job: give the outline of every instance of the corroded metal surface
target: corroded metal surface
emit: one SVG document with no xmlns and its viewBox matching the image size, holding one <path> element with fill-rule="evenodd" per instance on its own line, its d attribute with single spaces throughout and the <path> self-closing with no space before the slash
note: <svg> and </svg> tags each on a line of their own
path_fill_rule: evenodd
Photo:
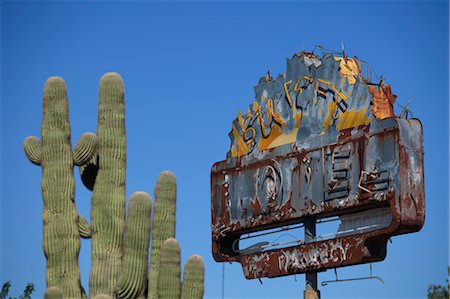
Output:
<svg viewBox="0 0 450 299">
<path fill-rule="evenodd" d="M 287 72 L 274 80 L 267 74 L 255 88 L 256 98 L 245 116 L 240 113 L 232 125 L 230 150 L 225 161 L 214 164 L 211 174 L 212 247 L 215 261 L 240 261 L 246 278 L 273 277 L 383 260 L 386 254 L 386 242 L 390 236 L 417 231 L 423 226 L 425 214 L 424 195 L 422 126 L 417 119 L 408 120 L 395 117 L 392 106 L 396 98 L 388 85 L 367 83 L 360 74 L 360 62 L 355 58 L 328 56 L 320 58 L 309 53 L 299 53 L 287 62 Z M 303 222 L 306 217 L 324 218 L 341 215 L 340 233 L 330 240 L 319 240 L 278 249 L 242 251 L 239 247 L 239 237 L 244 234 Z M 352 223 L 364 218 L 364 229 L 352 230 Z"/>
</svg>

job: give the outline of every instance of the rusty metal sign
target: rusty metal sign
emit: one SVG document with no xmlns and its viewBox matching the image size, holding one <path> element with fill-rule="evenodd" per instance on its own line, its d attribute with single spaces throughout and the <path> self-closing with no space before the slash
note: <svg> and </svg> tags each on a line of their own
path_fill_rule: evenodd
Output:
<svg viewBox="0 0 450 299">
<path fill-rule="evenodd" d="M 394 115 L 393 105 L 396 98 L 389 85 L 371 83 L 361 75 L 362 62 L 355 58 L 332 55 L 317 56 L 311 53 L 300 52 L 287 61 L 287 71 L 274 80 L 268 73 L 255 88 L 255 100 L 245 114 L 239 113 L 233 122 L 230 134 L 231 147 L 226 160 L 213 164 L 211 176 L 212 250 L 215 261 L 240 261 L 246 278 L 275 277 L 384 260 L 386 254 L 386 243 L 391 236 L 418 231 L 423 226 L 425 215 L 422 125 L 418 119 L 402 119 Z M 307 218 L 320 223 L 333 219 L 340 221 L 337 231 L 327 236 L 318 236 L 311 242 L 300 240 L 275 244 L 265 241 L 243 248 L 243 240 L 256 236 L 264 236 L 272 232 L 282 232 L 301 227 Z"/>
</svg>

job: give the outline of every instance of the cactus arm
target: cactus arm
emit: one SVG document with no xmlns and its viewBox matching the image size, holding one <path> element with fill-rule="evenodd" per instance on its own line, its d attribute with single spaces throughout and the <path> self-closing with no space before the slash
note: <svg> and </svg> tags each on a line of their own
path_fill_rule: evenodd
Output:
<svg viewBox="0 0 450 299">
<path fill-rule="evenodd" d="M 180 276 L 181 272 L 180 265 L 180 249 L 177 239 L 171 238 L 166 240 L 163 244 L 161 248 L 160 269 L 157 284 L 157 299 L 179 299 L 181 291 L 180 284 Z"/>
<path fill-rule="evenodd" d="M 148 254 L 151 230 L 151 198 L 146 192 L 134 192 L 131 197 L 128 204 L 128 212 L 125 229 L 124 248 L 124 255 L 122 263 L 122 272 L 119 280 L 117 292 L 119 298 L 127 298 L 132 299 L 137 298 L 140 293 L 145 286 L 147 276 Z"/>
<path fill-rule="evenodd" d="M 157 285 L 158 281 L 161 250 L 161 247 L 164 241 L 170 238 L 175 238 L 176 194 L 176 179 L 174 174 L 168 171 L 164 171 L 159 177 L 154 191 L 155 199 L 153 219 L 152 244 L 148 286 L 148 299 L 158 299 L 157 292 Z"/>
<path fill-rule="evenodd" d="M 82 135 L 76 145 L 74 151 L 74 159 L 75 163 L 78 167 L 81 179 L 83 183 L 88 190 L 92 191 L 93 189 L 98 171 L 98 152 L 97 154 L 98 142 L 97 137 L 94 133 L 87 132 Z"/>
<path fill-rule="evenodd" d="M 76 145 L 73 153 L 74 159 L 74 164 L 78 166 L 84 165 L 90 161 L 96 152 L 97 146 L 97 138 L 95 134 L 88 132 L 83 134 L 82 134 Z"/>
<path fill-rule="evenodd" d="M 52 286 L 47 288 L 44 294 L 44 299 L 62 299 L 63 297 L 61 290 L 57 287 Z"/>
<path fill-rule="evenodd" d="M 41 165 L 42 146 L 40 141 L 37 137 L 33 136 L 29 136 L 24 140 L 23 145 L 25 153 L 27 157 L 33 164 L 37 165 Z"/>
<path fill-rule="evenodd" d="M 79 214 L 77 219 L 80 237 L 87 239 L 92 237 L 92 231 L 90 226 L 88 222 L 83 216 L 80 215 Z"/>
<path fill-rule="evenodd" d="M 125 191 L 126 157 L 125 107 L 123 81 L 117 73 L 107 73 L 100 79 L 97 134 L 98 142 L 98 170 L 92 195 L 91 222 L 94 233 L 92 237 L 92 264 L 89 284 L 90 296 L 94 297 L 97 294 L 108 294 L 113 296 L 119 278 L 122 253 L 122 238 L 124 229 L 125 211 Z"/>
<path fill-rule="evenodd" d="M 184 268 L 183 278 L 181 299 L 199 299 L 203 298 L 204 292 L 204 264 L 201 256 L 197 255 L 192 255 L 187 261 Z"/>
</svg>

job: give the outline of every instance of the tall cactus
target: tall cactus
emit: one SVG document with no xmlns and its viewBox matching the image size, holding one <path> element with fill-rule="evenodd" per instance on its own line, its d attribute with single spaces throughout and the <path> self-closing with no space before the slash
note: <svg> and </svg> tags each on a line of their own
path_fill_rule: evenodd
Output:
<svg viewBox="0 0 450 299">
<path fill-rule="evenodd" d="M 94 151 L 90 140 L 96 137 L 89 134 L 83 135 L 76 147 L 75 153 L 72 152 L 70 141 L 70 126 L 68 114 L 68 102 L 65 82 L 62 78 L 52 77 L 47 80 L 44 88 L 43 99 L 43 116 L 41 128 L 41 141 L 36 137 L 27 137 L 24 142 L 24 151 L 31 162 L 42 167 L 42 195 L 44 203 L 43 212 L 43 249 L 47 259 L 46 270 L 46 277 L 47 285 L 61 287 L 64 298 L 81 298 L 82 292 L 78 262 L 78 256 L 80 248 L 80 241 L 78 231 L 77 213 L 74 201 L 75 185 L 73 175 L 73 164 L 81 165 L 90 159 Z"/>
<path fill-rule="evenodd" d="M 115 73 L 108 73 L 100 79 L 97 135 L 90 133 L 83 134 L 72 153 L 70 145 L 70 128 L 68 118 L 68 107 L 65 85 L 61 78 L 49 78 L 44 91 L 44 113 L 42 129 L 42 143 L 35 137 L 28 137 L 24 143 L 25 152 L 30 161 L 43 167 L 44 227 L 44 249 L 47 259 L 47 287 L 46 298 L 81 298 L 85 294 L 80 284 L 79 272 L 77 259 L 80 245 L 80 236 L 84 238 L 92 238 L 92 264 L 89 285 L 89 298 L 158 298 L 158 281 L 161 281 L 159 267 L 165 267 L 165 260 L 172 261 L 178 258 L 179 265 L 179 256 L 166 254 L 160 261 L 161 247 L 166 239 L 175 238 L 176 178 L 171 172 L 161 173 L 155 188 L 155 203 L 153 219 L 152 262 L 148 268 L 148 254 L 151 231 L 151 197 L 143 192 L 135 192 L 129 200 L 127 217 L 125 218 L 126 143 L 124 89 L 121 77 Z M 79 166 L 82 181 L 92 192 L 91 226 L 84 217 L 77 215 L 74 198 L 73 164 Z M 196 270 L 202 275 L 194 275 L 198 291 L 196 295 L 182 298 L 201 298 L 203 294 L 203 270 Z M 178 281 L 164 284 L 181 290 L 181 285 Z M 188 262 L 185 271 L 189 271 Z"/>
<path fill-rule="evenodd" d="M 126 142 L 125 119 L 125 111 L 123 82 L 119 74 L 109 73 L 101 78 L 99 90 L 98 121 L 97 131 L 99 167 L 92 195 L 92 202 L 91 217 L 93 234 L 92 235 L 92 263 L 89 287 L 91 296 L 101 293 L 111 295 L 118 281 L 122 255 L 122 241 L 124 229 L 125 211 Z"/>
</svg>

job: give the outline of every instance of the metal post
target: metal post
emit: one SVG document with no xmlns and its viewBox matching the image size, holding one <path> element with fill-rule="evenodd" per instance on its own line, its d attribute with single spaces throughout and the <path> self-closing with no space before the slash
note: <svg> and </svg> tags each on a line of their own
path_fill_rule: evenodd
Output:
<svg viewBox="0 0 450 299">
<path fill-rule="evenodd" d="M 223 267 L 222 268 L 222 294 L 221 292 L 222 297 L 220 298 L 224 299 L 226 297 L 224 297 L 225 281 L 225 263 L 222 263 Z"/>
<path fill-rule="evenodd" d="M 304 294 L 304 299 L 320 299 L 320 292 L 318 289 L 318 283 L 317 272 L 306 272 L 306 284 Z M 304 224 L 305 234 L 305 243 L 309 243 L 314 241 L 316 236 L 316 220 L 314 217 L 310 217 L 305 220 Z"/>
</svg>

